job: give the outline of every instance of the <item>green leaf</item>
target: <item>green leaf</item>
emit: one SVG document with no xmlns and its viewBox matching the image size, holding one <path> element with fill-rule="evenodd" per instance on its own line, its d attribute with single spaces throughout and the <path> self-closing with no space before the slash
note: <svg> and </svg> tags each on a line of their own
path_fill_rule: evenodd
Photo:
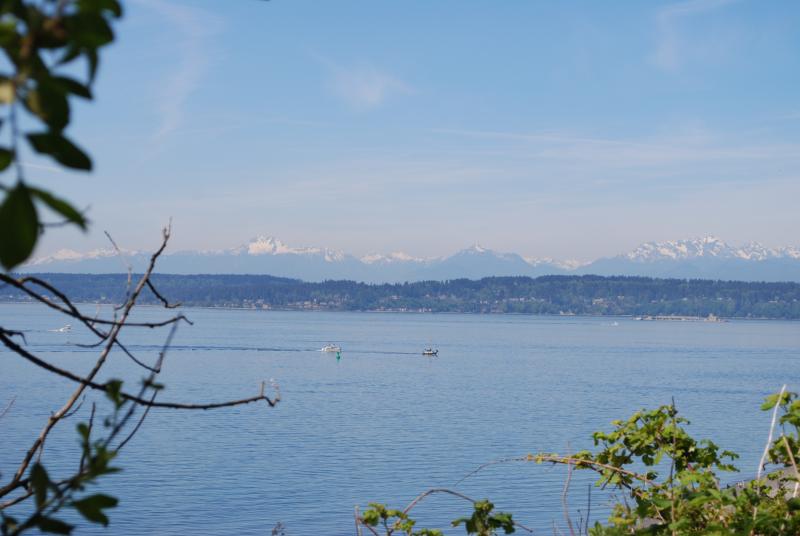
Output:
<svg viewBox="0 0 800 536">
<path fill-rule="evenodd" d="M 64 88 L 59 85 L 54 83 L 47 79 L 39 81 L 36 89 L 28 91 L 24 101 L 26 108 L 32 113 L 38 117 L 53 130 L 60 131 L 64 129 L 69 122 L 70 116 L 70 108 Z"/>
<path fill-rule="evenodd" d="M 94 455 L 91 455 L 88 460 L 88 472 L 91 479 L 104 474 L 119 472 L 119 468 L 109 466 L 109 463 L 116 457 L 116 451 L 109 450 L 101 445 L 95 445 L 95 450 Z"/>
<path fill-rule="evenodd" d="M 84 442 L 88 442 L 90 435 L 90 429 L 87 424 L 82 422 L 77 425 L 77 430 Z"/>
<path fill-rule="evenodd" d="M 89 68 L 89 82 L 90 84 L 94 82 L 99 64 L 99 57 L 95 49 L 88 49 L 85 53 L 87 61 Z"/>
<path fill-rule="evenodd" d="M 86 49 L 87 52 L 96 51 L 96 49 L 112 42 L 114 38 L 113 32 L 107 20 L 99 13 L 86 10 L 79 10 L 73 14 L 64 18 L 65 24 L 74 42 Z"/>
<path fill-rule="evenodd" d="M 97 11 L 107 10 L 113 15 L 118 18 L 122 16 L 122 8 L 120 4 L 117 0 L 79 0 L 78 4 L 81 9 Z"/>
<path fill-rule="evenodd" d="M 376 526 L 380 519 L 378 512 L 374 510 L 368 510 L 362 515 L 362 519 L 364 523 L 370 526 Z"/>
<path fill-rule="evenodd" d="M 71 534 L 73 526 L 59 520 L 52 518 L 43 517 L 37 520 L 37 527 L 43 532 L 62 534 Z"/>
<path fill-rule="evenodd" d="M 67 202 L 44 190 L 29 187 L 29 191 L 37 198 L 44 203 L 51 209 L 62 216 L 68 221 L 80 227 L 81 229 L 86 230 L 87 226 L 87 221 L 80 212 Z"/>
<path fill-rule="evenodd" d="M 0 148 L 0 171 L 5 170 L 12 162 L 14 158 L 14 154 L 11 150 L 4 148 Z"/>
<path fill-rule="evenodd" d="M 0 208 L 0 249 L 0 264 L 9 271 L 27 259 L 31 254 L 38 238 L 39 222 L 36 210 L 27 188 L 23 184 L 19 184 L 8 192 Z"/>
<path fill-rule="evenodd" d="M 105 384 L 106 388 L 106 395 L 115 405 L 118 409 L 124 402 L 124 400 L 121 396 L 121 390 L 123 383 L 120 379 L 112 379 Z"/>
<path fill-rule="evenodd" d="M 103 494 L 96 494 L 74 502 L 71 504 L 83 517 L 89 521 L 107 526 L 109 521 L 107 516 L 103 513 L 103 509 L 117 507 L 118 501 L 115 497 Z"/>
<path fill-rule="evenodd" d="M 763 411 L 772 410 L 777 403 L 779 394 L 772 394 L 765 398 L 765 401 L 762 405 L 760 409 Z"/>
<path fill-rule="evenodd" d="M 66 48 L 62 57 L 57 60 L 57 65 L 63 65 L 71 62 L 78 58 L 82 53 L 81 48 L 73 44 Z"/>
<path fill-rule="evenodd" d="M 62 76 L 57 76 L 52 78 L 53 82 L 62 87 L 64 91 L 83 98 L 89 100 L 93 99 L 91 91 L 87 86 L 71 78 Z"/>
<path fill-rule="evenodd" d="M 70 168 L 89 171 L 92 167 L 91 159 L 84 152 L 65 137 L 59 134 L 49 132 L 45 133 L 29 134 L 27 137 L 34 150 L 40 153 L 50 155 L 57 161 L 63 165 Z"/>
<path fill-rule="evenodd" d="M 47 472 L 41 464 L 35 463 L 32 467 L 30 473 L 30 484 L 34 491 L 37 508 L 42 508 L 47 498 L 47 489 L 50 481 Z"/>
</svg>

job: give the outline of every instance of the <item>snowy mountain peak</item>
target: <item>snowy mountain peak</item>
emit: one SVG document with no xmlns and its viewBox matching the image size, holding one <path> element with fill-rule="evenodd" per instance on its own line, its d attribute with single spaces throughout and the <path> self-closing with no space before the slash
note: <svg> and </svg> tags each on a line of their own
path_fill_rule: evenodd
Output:
<svg viewBox="0 0 800 536">
<path fill-rule="evenodd" d="M 787 258 L 796 259 L 800 259 L 800 247 L 788 246 L 790 247 L 785 247 L 778 250 L 779 255 Z"/>
<path fill-rule="evenodd" d="M 545 266 L 554 266 L 563 270 L 570 271 L 575 270 L 589 263 L 573 260 L 559 260 L 548 257 L 539 258 L 537 257 L 523 257 L 523 260 L 534 267 Z"/>
<path fill-rule="evenodd" d="M 63 262 L 70 263 L 85 260 L 99 259 L 117 256 L 120 254 L 115 250 L 110 248 L 98 248 L 85 253 L 81 253 L 70 249 L 60 249 L 51 255 L 42 257 L 35 258 L 26 264 L 30 266 L 45 265 L 57 262 Z M 137 255 L 139 252 L 132 250 L 122 250 L 119 252 L 126 256 Z"/>
<path fill-rule="evenodd" d="M 649 242 L 642 244 L 632 251 L 624 255 L 627 259 L 639 262 L 649 262 L 668 259 L 673 260 L 689 259 L 706 256 L 719 256 L 732 249 L 724 241 L 712 236 L 675 241 L 657 242 Z"/>
<path fill-rule="evenodd" d="M 289 246 L 277 238 L 271 237 L 260 236 L 251 240 L 244 246 L 231 250 L 231 253 L 237 254 L 246 253 L 253 256 L 264 255 L 292 255 L 315 256 L 322 256 L 326 262 L 338 262 L 344 260 L 345 256 L 344 252 L 336 250 L 324 249 L 316 247 L 304 247 L 298 248 Z"/>
<path fill-rule="evenodd" d="M 757 242 L 750 242 L 739 247 L 733 246 L 714 236 L 662 242 L 649 242 L 642 244 L 632 251 L 621 256 L 635 262 L 652 262 L 666 260 L 686 260 L 702 258 L 737 259 L 756 261 L 785 257 L 790 258 L 800 258 L 798 248 L 790 247 L 775 249 L 768 248 Z"/>
<path fill-rule="evenodd" d="M 480 244 L 476 243 L 471 246 L 461 251 L 461 253 L 471 253 L 475 254 L 492 253 L 489 249 L 482 247 Z"/>
<path fill-rule="evenodd" d="M 277 254 L 294 253 L 294 250 L 281 241 L 273 237 L 268 237 L 260 236 L 253 239 L 246 245 L 248 254 L 252 255 L 273 254 Z"/>
<path fill-rule="evenodd" d="M 400 262 L 424 262 L 424 259 L 414 257 L 403 252 L 398 251 L 385 255 L 378 253 L 371 253 L 360 258 L 361 262 L 368 264 L 388 264 Z"/>
</svg>

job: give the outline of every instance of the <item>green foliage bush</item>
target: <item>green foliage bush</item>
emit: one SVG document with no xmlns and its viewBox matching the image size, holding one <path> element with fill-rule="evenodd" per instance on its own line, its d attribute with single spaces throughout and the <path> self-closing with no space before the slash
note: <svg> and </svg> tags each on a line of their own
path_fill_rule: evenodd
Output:
<svg viewBox="0 0 800 536">
<path fill-rule="evenodd" d="M 590 470 L 598 474 L 597 486 L 619 492 L 626 499 L 616 503 L 606 523 L 597 522 L 584 530 L 590 536 L 657 535 L 682 536 L 718 535 L 795 536 L 800 533 L 800 479 L 796 462 L 800 456 L 800 400 L 796 393 L 783 392 L 767 397 L 762 409 L 781 413 L 777 423 L 782 431 L 766 448 L 764 463 L 770 470 L 757 478 L 730 485 L 721 484 L 721 474 L 738 470 L 731 462 L 738 457 L 735 453 L 721 449 L 710 440 L 693 438 L 685 428 L 690 423 L 679 415 L 674 403 L 650 411 L 642 410 L 623 421 L 614 421 L 612 431 L 593 433 L 595 451 L 584 450 L 568 456 L 550 453 L 523 456 L 509 461 L 568 465 L 571 470 Z M 473 501 L 474 512 L 471 518 L 459 518 L 451 523 L 455 526 L 464 523 L 467 534 L 494 535 L 500 529 L 509 534 L 521 526 L 513 520 L 511 514 L 493 512 L 493 504 L 485 501 Z M 408 516 L 409 511 L 386 510 L 383 505 L 374 505 L 359 519 L 374 528 L 381 520 L 387 536 L 396 530 L 410 536 L 424 533 L 411 531 L 415 524 Z M 571 522 L 565 533 L 577 534 Z"/>
</svg>

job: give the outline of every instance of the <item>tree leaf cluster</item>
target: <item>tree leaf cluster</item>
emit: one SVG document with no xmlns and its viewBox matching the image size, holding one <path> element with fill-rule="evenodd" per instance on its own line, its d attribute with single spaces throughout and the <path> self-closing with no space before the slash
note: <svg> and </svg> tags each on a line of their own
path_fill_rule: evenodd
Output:
<svg viewBox="0 0 800 536">
<path fill-rule="evenodd" d="M 14 175 L 10 181 L 5 176 L 0 184 L 3 196 L 0 206 L 0 266 L 9 271 L 29 258 L 45 225 L 38 208 L 46 208 L 61 219 L 60 223 L 74 225 L 85 230 L 87 225 L 86 217 L 69 202 L 51 192 L 29 185 L 25 178 L 21 156 L 23 140 L 33 152 L 52 159 L 61 166 L 78 171 L 89 171 L 93 168 L 90 156 L 65 133 L 71 121 L 71 98 L 92 100 L 91 87 L 99 67 L 100 50 L 114 41 L 112 22 L 123 14 L 119 0 L 3 0 L 0 4 L 0 46 L 8 62 L 9 70 L 0 74 L 0 106 L 4 115 L 0 128 L 0 134 L 8 134 L 8 146 L 0 146 L 0 171 Z M 74 64 L 85 64 L 86 72 L 82 78 L 76 78 Z M 22 113 L 29 118 L 24 124 L 33 124 L 31 131 L 22 132 Z"/>
<path fill-rule="evenodd" d="M 380 527 L 385 535 L 402 534 L 408 536 L 443 536 L 443 532 L 438 529 L 415 529 L 416 521 L 409 516 L 407 511 L 387 508 L 383 503 L 369 503 L 370 508 L 364 511 L 358 522 L 371 527 Z M 481 536 L 493 536 L 498 534 L 497 530 L 502 529 L 505 534 L 510 534 L 515 532 L 514 522 L 510 513 L 494 511 L 494 506 L 488 499 L 473 502 L 473 511 L 469 517 L 457 518 L 450 523 L 454 528 L 463 524 L 467 534 Z"/>
</svg>

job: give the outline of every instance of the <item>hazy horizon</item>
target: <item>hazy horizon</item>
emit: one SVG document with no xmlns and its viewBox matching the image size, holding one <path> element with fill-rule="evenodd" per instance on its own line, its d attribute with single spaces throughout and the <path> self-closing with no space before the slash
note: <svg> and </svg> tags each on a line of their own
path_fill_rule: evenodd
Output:
<svg viewBox="0 0 800 536">
<path fill-rule="evenodd" d="M 610 251 L 596 257 L 577 257 L 561 258 L 544 255 L 533 255 L 512 249 L 502 250 L 491 245 L 474 242 L 470 244 L 451 245 L 433 255 L 418 255 L 411 251 L 387 248 L 369 251 L 365 253 L 334 248 L 320 243 L 290 243 L 277 236 L 262 234 L 218 248 L 178 249 L 169 246 L 164 253 L 168 255 L 176 253 L 223 253 L 242 248 L 247 248 L 264 241 L 277 241 L 279 247 L 284 246 L 296 252 L 306 249 L 338 252 L 362 260 L 374 255 L 385 256 L 397 254 L 403 254 L 418 260 L 431 260 L 444 259 L 468 250 L 477 249 L 503 254 L 517 254 L 527 261 L 552 261 L 574 267 L 589 264 L 595 261 L 628 254 L 643 246 L 657 244 L 679 246 L 683 243 L 692 241 L 705 242 L 721 242 L 734 249 L 745 249 L 754 244 L 766 247 L 773 250 L 790 249 L 800 250 L 800 246 L 793 244 L 780 244 L 772 246 L 756 241 L 743 242 L 727 240 L 723 237 L 710 235 L 680 238 L 662 241 L 649 241 L 637 244 L 628 250 Z M 62 248 L 49 255 L 34 256 L 30 259 L 31 263 L 57 259 L 68 260 L 73 252 L 85 256 L 90 255 L 99 250 L 110 253 L 114 252 L 113 246 L 109 241 L 106 245 L 90 250 L 75 250 L 68 248 Z M 149 253 L 149 249 L 122 248 L 123 252 Z M 261 251 L 250 251 L 257 256 Z"/>
<path fill-rule="evenodd" d="M 800 21 L 800 3 L 720 0 L 566 5 L 439 2 L 383 3 L 247 2 L 134 0 L 99 75 L 96 104 L 78 104 L 71 136 L 94 155 L 98 169 L 91 175 L 68 174 L 25 154 L 31 180 L 60 192 L 88 212 L 93 223 L 88 236 L 71 229 L 52 229 L 43 238 L 36 257 L 64 248 L 84 251 L 109 245 L 102 232 L 107 229 L 124 249 L 149 249 L 158 242 L 160 226 L 173 217 L 174 235 L 170 250 L 224 249 L 258 234 L 273 235 L 292 245 L 318 245 L 360 254 L 402 250 L 416 256 L 434 256 L 475 243 L 528 256 L 586 260 L 630 250 L 641 243 L 713 235 L 735 244 L 756 241 L 770 247 L 797 245 L 800 148 L 800 45 L 795 29 Z"/>
</svg>

